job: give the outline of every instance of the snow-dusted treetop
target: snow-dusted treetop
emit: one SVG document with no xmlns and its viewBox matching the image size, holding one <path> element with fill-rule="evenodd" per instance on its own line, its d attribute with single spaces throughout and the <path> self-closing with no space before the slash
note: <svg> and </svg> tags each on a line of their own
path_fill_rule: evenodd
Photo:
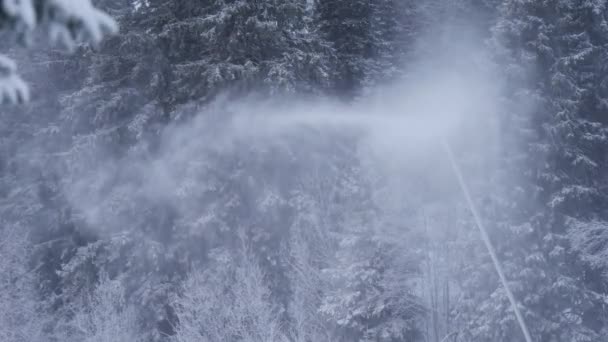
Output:
<svg viewBox="0 0 608 342">
<path fill-rule="evenodd" d="M 29 36 L 35 29 L 42 27 L 48 35 L 51 42 L 62 45 L 71 51 L 78 42 L 88 42 L 94 44 L 99 44 L 106 34 L 115 33 L 118 29 L 117 23 L 106 13 L 97 9 L 92 5 L 90 0 L 0 0 L 0 30 L 7 30 L 15 35 L 18 40 L 29 44 Z M 28 101 L 30 96 L 27 84 L 17 75 L 15 62 L 0 54 L 0 103 L 16 103 Z"/>
</svg>

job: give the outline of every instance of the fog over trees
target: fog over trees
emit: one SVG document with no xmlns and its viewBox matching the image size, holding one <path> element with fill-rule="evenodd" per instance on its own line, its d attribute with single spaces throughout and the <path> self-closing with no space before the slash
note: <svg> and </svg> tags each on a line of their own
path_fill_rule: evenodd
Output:
<svg viewBox="0 0 608 342">
<path fill-rule="evenodd" d="M 535 342 L 608 342 L 608 0 L 0 0 L 0 342 L 502 342 L 525 341 L 522 322 Z M 497 259 L 492 258 L 478 227 L 487 232 Z M 515 301 L 523 321 L 518 322 L 511 300 Z"/>
</svg>

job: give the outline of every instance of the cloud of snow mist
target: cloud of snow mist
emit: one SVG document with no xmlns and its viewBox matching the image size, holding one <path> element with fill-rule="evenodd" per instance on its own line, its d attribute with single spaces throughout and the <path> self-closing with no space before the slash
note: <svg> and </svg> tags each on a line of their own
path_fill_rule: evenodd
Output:
<svg viewBox="0 0 608 342">
<path fill-rule="evenodd" d="M 180 262 L 204 260 L 213 246 L 230 244 L 222 238 L 237 230 L 250 229 L 254 239 L 285 239 L 291 227 L 290 218 L 284 219 L 283 208 L 294 211 L 293 193 L 302 190 L 319 202 L 314 205 L 323 209 L 329 206 L 347 216 L 351 214 L 348 207 L 333 203 L 335 188 L 350 187 L 349 179 L 340 179 L 340 173 L 352 167 L 371 189 L 371 204 L 380 209 L 381 223 L 369 229 L 381 230 L 379 236 L 402 248 L 418 248 L 411 245 L 410 232 L 428 230 L 441 240 L 461 227 L 476 235 L 473 226 L 450 221 L 446 226 L 438 222 L 452 220 L 447 211 L 458 212 L 458 221 L 468 214 L 462 205 L 463 197 L 441 144 L 445 138 L 452 146 L 474 194 L 488 192 L 486 185 L 498 167 L 496 159 L 502 148 L 499 120 L 501 83 L 485 57 L 482 39 L 466 39 L 437 45 L 433 53 L 409 65 L 406 79 L 379 87 L 369 95 L 350 104 L 327 100 L 280 99 L 228 101 L 220 99 L 192 118 L 166 127 L 159 138 L 158 148 L 150 149 L 144 140 L 120 158 L 100 158 L 91 160 L 89 151 L 85 151 L 83 161 L 66 176 L 63 190 L 80 225 L 105 239 L 124 236 L 137 251 L 130 251 L 154 267 L 164 258 L 179 258 Z M 327 217 L 311 218 L 319 231 L 335 228 Z M 438 212 L 436 223 L 426 218 Z M 274 250 L 259 253 L 279 253 L 280 245 Z M 310 215 L 326 215 L 320 210 Z"/>
<path fill-rule="evenodd" d="M 494 165 L 493 157 L 500 148 L 500 128 L 497 122 L 497 110 L 500 103 L 500 82 L 485 59 L 482 40 L 469 39 L 438 45 L 434 54 L 411 64 L 405 80 L 374 89 L 372 94 L 349 105 L 328 100 L 271 99 L 265 100 L 217 101 L 189 121 L 167 127 L 160 138 L 160 147 L 155 154 L 148 153 L 144 142 L 134 147 L 123 159 L 101 160 L 71 175 L 64 189 L 70 202 L 87 225 L 101 234 L 122 231 L 141 224 L 141 207 L 170 207 L 176 218 L 172 225 L 184 225 L 197 232 L 210 225 L 221 225 L 213 210 L 231 203 L 205 195 L 230 190 L 221 188 L 226 180 L 222 168 L 237 169 L 239 164 L 249 164 L 239 176 L 259 203 L 271 200 L 265 195 L 294 175 L 294 168 L 303 174 L 310 174 L 321 159 L 330 160 L 336 153 L 337 145 L 350 144 L 365 171 L 381 180 L 381 184 L 397 193 L 385 197 L 386 205 L 396 205 L 396 201 L 410 201 L 411 197 L 437 198 L 461 196 L 441 148 L 441 138 L 452 143 L 470 179 L 484 177 Z"/>
</svg>

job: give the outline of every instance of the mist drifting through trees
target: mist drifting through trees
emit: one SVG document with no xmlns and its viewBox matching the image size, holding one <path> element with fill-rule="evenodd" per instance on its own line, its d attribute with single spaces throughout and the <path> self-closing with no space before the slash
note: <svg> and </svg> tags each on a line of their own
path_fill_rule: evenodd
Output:
<svg viewBox="0 0 608 342">
<path fill-rule="evenodd" d="M 87 0 L 84 12 L 65 10 L 72 0 L 0 1 L 0 97 L 15 103 L 0 105 L 0 342 L 220 342 L 501 342 L 524 341 L 521 327 L 454 171 L 461 171 L 475 208 L 487 232 L 533 342 L 608 342 L 608 63 L 608 3 L 604 0 L 204 0 Z M 62 32 L 59 47 L 47 45 L 49 26 Z M 16 12 L 14 8 L 32 3 L 32 25 Z M 88 31 L 100 19 L 106 30 L 93 37 Z M 21 43 L 26 35 L 32 44 L 26 50 Z M 118 33 L 108 16 L 120 24 Z"/>
</svg>

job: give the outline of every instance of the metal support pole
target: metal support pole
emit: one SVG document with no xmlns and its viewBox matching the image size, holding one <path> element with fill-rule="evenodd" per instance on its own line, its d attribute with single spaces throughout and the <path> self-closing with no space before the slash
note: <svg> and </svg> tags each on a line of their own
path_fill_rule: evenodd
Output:
<svg viewBox="0 0 608 342">
<path fill-rule="evenodd" d="M 484 243 L 490 255 L 497 273 L 504 288 L 523 334 L 526 342 L 532 342 L 532 339 L 522 314 L 521 313 L 516 300 L 509 286 L 501 265 L 489 236 L 470 194 L 469 190 L 458 164 L 455 159 L 453 152 L 448 142 L 444 139 L 442 143 L 465 198 Z"/>
</svg>

